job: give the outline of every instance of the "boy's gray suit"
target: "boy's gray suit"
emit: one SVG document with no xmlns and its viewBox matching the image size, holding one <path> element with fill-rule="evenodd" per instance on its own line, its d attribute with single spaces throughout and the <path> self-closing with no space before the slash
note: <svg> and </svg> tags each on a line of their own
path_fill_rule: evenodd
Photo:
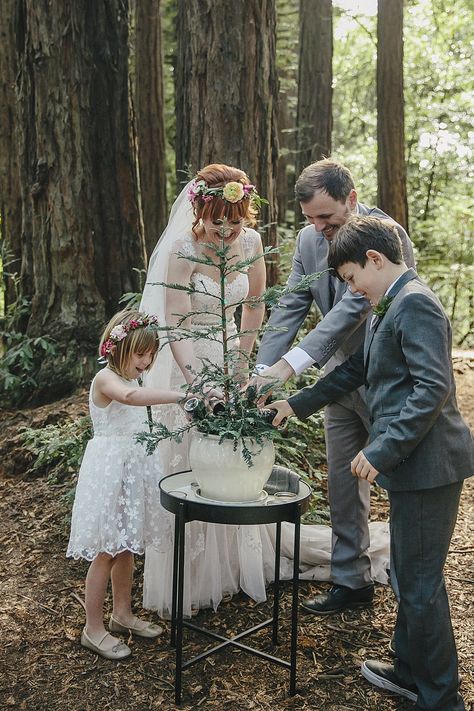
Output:
<svg viewBox="0 0 474 711">
<path fill-rule="evenodd" d="M 363 453 L 378 472 L 376 482 L 388 490 L 390 499 L 392 558 L 400 591 L 399 609 L 395 631 L 396 674 L 408 684 L 416 684 L 419 690 L 418 707 L 461 711 L 465 707 L 458 694 L 457 658 L 442 570 L 455 524 L 462 482 L 474 472 L 474 452 L 472 436 L 457 408 L 451 361 L 451 331 L 449 322 L 438 299 L 410 268 L 396 283 L 390 293 L 393 299 L 385 316 L 372 328 L 367 324 L 364 346 L 348 360 L 316 384 L 288 399 L 298 417 L 303 418 L 340 396 L 365 384 L 370 423 L 370 440 Z"/>
<path fill-rule="evenodd" d="M 366 442 L 369 427 L 367 410 L 362 387 L 360 392 L 342 396 L 325 410 L 325 426 L 328 469 L 328 484 L 333 535 L 333 546 L 331 564 L 331 576 L 334 583 L 356 589 L 371 583 L 368 522 L 370 489 L 367 482 L 355 479 L 350 473 L 350 462 Z M 272 312 L 268 326 L 287 329 L 283 331 L 266 330 L 257 357 L 257 364 L 273 365 L 289 350 L 312 304 L 316 304 L 323 317 L 316 327 L 297 345 L 311 356 L 318 367 L 325 367 L 327 373 L 355 352 L 363 341 L 365 321 L 372 310 L 367 299 L 352 294 L 343 283 L 327 273 L 312 283 L 310 290 L 287 295 Z M 327 270 L 328 241 L 309 224 L 299 234 L 288 284 L 295 285 L 304 275 Z M 412 245 L 404 229 L 381 211 L 358 203 L 357 212 L 361 215 L 368 215 L 389 220 L 396 225 L 402 244 L 404 259 L 409 266 L 414 266 Z"/>
</svg>

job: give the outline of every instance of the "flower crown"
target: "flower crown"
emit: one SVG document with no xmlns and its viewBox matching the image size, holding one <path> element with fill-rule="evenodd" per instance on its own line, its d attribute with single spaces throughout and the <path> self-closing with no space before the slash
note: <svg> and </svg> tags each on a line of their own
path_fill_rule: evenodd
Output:
<svg viewBox="0 0 474 711">
<path fill-rule="evenodd" d="M 138 328 L 153 326 L 158 326 L 159 324 L 157 316 L 144 314 L 136 319 L 131 319 L 127 324 L 119 324 L 112 329 L 107 339 L 102 343 L 100 351 L 101 356 L 105 357 L 111 353 L 115 345 L 121 341 L 132 331 Z"/>
<path fill-rule="evenodd" d="M 250 199 L 258 205 L 266 201 L 258 195 L 254 184 L 242 184 L 241 182 L 231 181 L 220 187 L 209 187 L 204 180 L 194 180 L 188 190 L 187 197 L 193 205 L 197 198 L 201 197 L 204 202 L 210 202 L 215 196 L 230 203 L 236 203 L 244 199 Z"/>
</svg>

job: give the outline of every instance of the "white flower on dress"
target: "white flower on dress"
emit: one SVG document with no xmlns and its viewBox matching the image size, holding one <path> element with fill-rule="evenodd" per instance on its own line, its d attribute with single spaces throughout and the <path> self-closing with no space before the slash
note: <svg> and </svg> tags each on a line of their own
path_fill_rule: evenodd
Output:
<svg viewBox="0 0 474 711">
<path fill-rule="evenodd" d="M 117 537 L 116 544 L 118 549 L 127 547 L 127 533 L 126 529 L 121 529 Z"/>
</svg>

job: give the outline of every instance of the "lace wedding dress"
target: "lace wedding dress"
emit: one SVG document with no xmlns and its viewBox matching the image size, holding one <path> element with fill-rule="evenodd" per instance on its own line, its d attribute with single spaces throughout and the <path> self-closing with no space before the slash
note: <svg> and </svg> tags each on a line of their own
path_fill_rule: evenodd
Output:
<svg viewBox="0 0 474 711">
<path fill-rule="evenodd" d="M 186 526 L 184 593 L 184 614 L 189 617 L 193 608 L 212 607 L 216 609 L 223 598 L 241 589 L 257 602 L 266 600 L 266 586 L 274 578 L 274 547 L 275 525 L 235 526 L 190 522 Z M 160 544 L 150 546 L 146 549 L 143 602 L 145 608 L 156 610 L 161 617 L 169 618 L 171 609 L 172 563 L 172 541 L 161 540 Z M 301 529 L 301 577 L 306 579 L 330 580 L 331 529 L 325 526 L 303 525 Z M 217 300 L 210 295 L 219 293 L 219 284 L 207 275 L 195 271 L 191 279 L 199 289 L 208 292 L 191 294 L 191 311 L 200 314 L 192 316 L 192 324 L 197 327 L 218 322 Z M 387 582 L 386 570 L 389 566 L 388 535 L 388 524 L 371 524 L 371 552 L 374 580 Z M 164 442 L 159 446 L 166 474 L 189 469 L 187 441 L 179 444 Z M 281 578 L 292 578 L 293 525 L 282 523 L 281 564 Z M 246 297 L 249 286 L 247 274 L 240 273 L 226 284 L 226 299 L 229 304 Z M 195 339 L 194 344 L 195 355 L 216 362 L 222 362 L 222 348 L 220 342 Z M 154 416 L 173 430 L 184 423 L 181 408 L 174 406 L 160 406 L 154 409 Z M 253 255 L 259 238 L 255 230 L 245 229 L 239 237 L 246 259 Z M 179 241 L 175 250 L 190 256 L 196 256 L 194 239 L 189 234 Z M 185 380 L 175 362 L 171 370 L 170 387 L 177 390 Z M 237 334 L 233 311 L 228 313 L 228 334 Z"/>
<path fill-rule="evenodd" d="M 75 496 L 67 556 L 92 561 L 101 551 L 113 555 L 127 550 L 142 555 L 148 545 L 160 546 L 169 541 L 172 534 L 173 517 L 160 507 L 159 482 L 162 475 L 159 452 L 148 457 L 143 446 L 135 442 L 135 433 L 147 429 L 147 408 L 126 405 L 113 401 L 106 407 L 98 408 L 92 400 L 93 380 L 89 396 L 89 405 L 93 428 L 93 438 L 88 442 L 81 465 Z"/>
</svg>

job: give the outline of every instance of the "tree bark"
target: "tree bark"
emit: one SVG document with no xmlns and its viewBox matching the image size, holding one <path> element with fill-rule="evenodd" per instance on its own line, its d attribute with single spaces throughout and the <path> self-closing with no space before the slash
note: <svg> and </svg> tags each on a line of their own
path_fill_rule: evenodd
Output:
<svg viewBox="0 0 474 711">
<path fill-rule="evenodd" d="M 278 128 L 279 130 L 279 145 L 280 149 L 278 162 L 277 185 L 277 197 L 279 221 L 280 226 L 286 222 L 286 214 L 289 206 L 291 191 L 289 184 L 289 178 L 288 174 L 291 169 L 291 164 L 288 158 L 290 150 L 294 156 L 294 146 L 292 146 L 292 140 L 294 136 L 292 129 L 294 129 L 293 118 L 289 110 L 287 93 L 280 91 L 279 96 Z M 291 204 L 293 204 L 294 194 L 291 200 Z M 294 185 L 294 176 L 292 173 L 293 183 Z"/>
<path fill-rule="evenodd" d="M 119 307 L 118 301 L 123 292 L 137 290 L 139 281 L 133 269 L 144 266 L 144 250 L 139 228 L 134 167 L 129 137 L 128 108 L 128 5 L 126 0 L 81 0 L 66 4 L 59 0 L 17 0 L 12 37 L 17 41 L 3 50 L 12 53 L 18 69 L 14 101 L 10 108 L 18 127 L 12 147 L 18 159 L 22 215 L 21 232 L 21 294 L 31 296 L 31 313 L 26 326 L 26 335 L 34 337 L 47 334 L 56 340 L 56 357 L 43 360 L 38 375 L 38 401 L 66 395 L 89 377 L 100 334 L 105 322 Z M 13 191 L 4 198 L 8 206 L 15 197 Z"/>
<path fill-rule="evenodd" d="M 134 103 L 136 122 L 140 190 L 146 250 L 149 258 L 167 222 L 168 214 L 166 183 L 166 148 L 164 114 L 164 92 L 162 39 L 160 10 L 161 0 L 135 0 L 135 99 Z"/>
<path fill-rule="evenodd" d="M 403 71 L 403 0 L 378 0 L 377 47 L 377 142 L 378 146 L 377 163 L 378 191 L 378 206 L 408 230 L 408 210 L 406 188 L 405 139 L 404 130 L 404 94 Z"/>
<path fill-rule="evenodd" d="M 16 122 L 15 117 L 15 80 L 17 72 L 16 54 L 5 49 L 14 45 L 14 19 L 16 0 L 4 0 L 0 14 L 0 47 L 4 48 L 0 53 L 0 105 L 2 109 L 2 119 L 0 123 L 0 212 L 2 244 L 3 289 L 5 293 L 5 301 L 7 305 L 13 303 L 16 297 L 16 275 L 20 274 L 21 264 L 21 202 L 19 176 L 18 154 L 11 148 L 15 141 Z"/>
<path fill-rule="evenodd" d="M 280 228 L 284 226 L 289 228 L 293 227 L 296 140 L 296 114 L 298 83 L 298 69 L 295 59 L 298 53 L 299 38 L 297 30 L 299 18 L 299 0 L 276 0 L 277 14 L 277 64 L 279 83 L 278 120 L 278 132 L 279 150 L 277 188 L 278 210 L 278 219 Z M 289 210 L 291 217 L 287 218 Z"/>
<path fill-rule="evenodd" d="M 274 0 L 221 0 L 217 3 L 213 0 L 178 0 L 176 88 L 176 162 L 178 187 L 204 165 L 215 162 L 229 164 L 244 170 L 270 204 L 262 210 L 261 221 L 265 228 L 260 228 L 265 245 L 277 245 L 276 223 L 277 219 L 276 183 L 278 148 L 276 117 L 278 85 L 275 65 L 276 17 Z M 278 277 L 277 259 L 273 258 L 266 266 L 269 284 L 275 283 Z"/>
<path fill-rule="evenodd" d="M 329 156 L 331 151 L 332 115 L 332 57 L 333 51 L 332 6 L 331 0 L 300 0 L 299 37 L 300 41 L 299 56 L 298 104 L 297 115 L 297 139 L 296 178 L 300 175 L 303 168 L 313 162 Z"/>
</svg>

